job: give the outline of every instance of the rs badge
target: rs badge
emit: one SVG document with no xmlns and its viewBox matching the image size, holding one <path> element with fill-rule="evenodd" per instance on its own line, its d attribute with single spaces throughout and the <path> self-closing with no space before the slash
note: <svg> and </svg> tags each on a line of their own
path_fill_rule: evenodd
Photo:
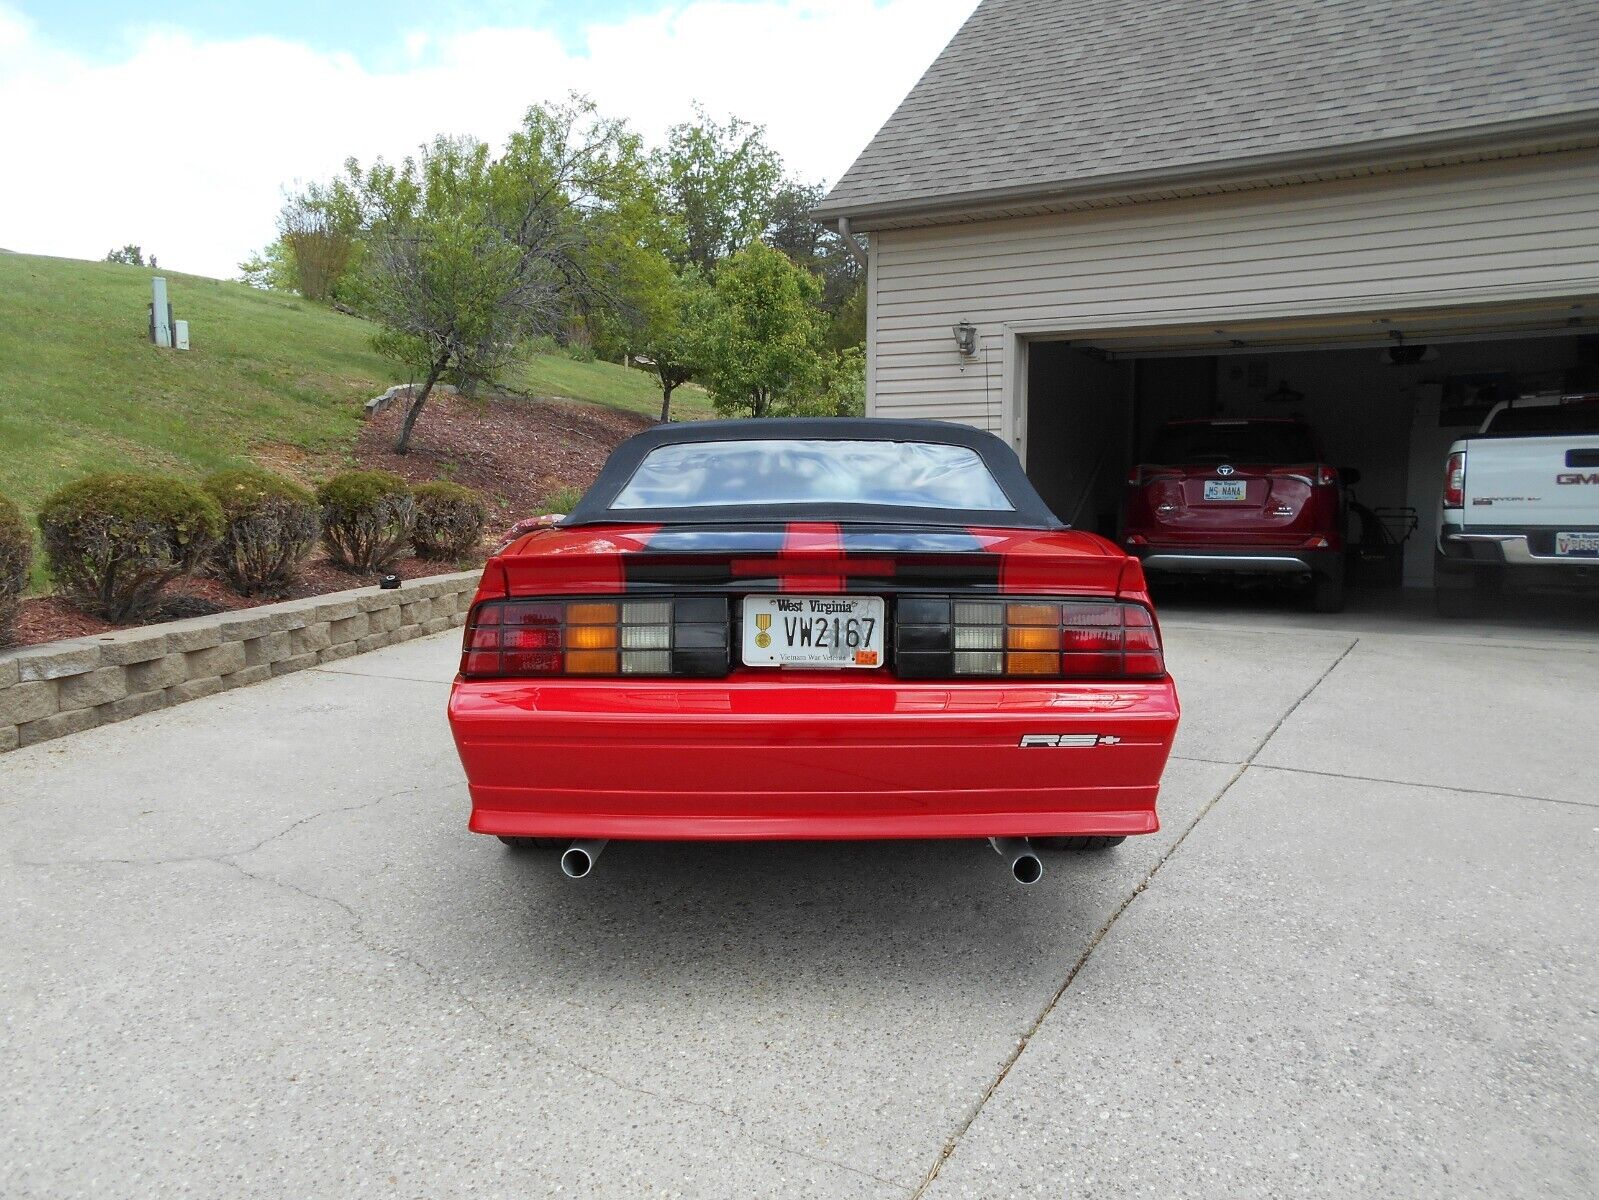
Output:
<svg viewBox="0 0 1599 1200">
<path fill-rule="evenodd" d="M 1035 734 L 1021 736 L 1020 743 L 1021 748 L 1089 748 L 1097 746 L 1114 746 L 1120 744 L 1121 739 L 1113 735 L 1085 734 Z"/>
</svg>

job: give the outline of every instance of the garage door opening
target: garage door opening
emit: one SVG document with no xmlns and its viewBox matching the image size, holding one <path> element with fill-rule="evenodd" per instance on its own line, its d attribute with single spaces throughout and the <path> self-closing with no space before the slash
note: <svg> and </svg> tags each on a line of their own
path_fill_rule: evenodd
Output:
<svg viewBox="0 0 1599 1200">
<path fill-rule="evenodd" d="M 1488 308 L 1429 321 L 1366 317 L 1339 327 L 1331 323 L 1094 334 L 1029 344 L 1024 433 L 1027 471 L 1057 515 L 1074 526 L 1119 539 L 1128 471 L 1143 460 L 1160 428 L 1168 421 L 1207 418 L 1298 417 L 1312 427 L 1328 463 L 1360 472 L 1351 498 L 1399 531 L 1410 513 L 1416 522 L 1387 582 L 1430 586 L 1444 461 L 1449 443 L 1474 432 L 1495 402 L 1524 395 L 1599 390 L 1599 337 L 1581 323 L 1587 305 L 1579 300 L 1536 313 Z"/>
</svg>

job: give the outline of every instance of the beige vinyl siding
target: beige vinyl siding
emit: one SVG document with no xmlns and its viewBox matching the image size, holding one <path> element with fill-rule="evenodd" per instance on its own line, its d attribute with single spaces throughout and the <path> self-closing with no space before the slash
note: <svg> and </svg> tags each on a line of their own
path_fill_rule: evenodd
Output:
<svg viewBox="0 0 1599 1200">
<path fill-rule="evenodd" d="M 1599 292 L 1599 151 L 1584 150 L 1369 178 L 1169 201 L 1103 210 L 874 233 L 870 304 L 871 413 L 880 415 L 953 418 L 1011 436 L 1021 356 L 1009 352 L 1015 338 L 1078 330 L 1276 318 L 1301 312 L 1334 314 Z M 963 319 L 978 325 L 983 353 L 963 364 L 955 350 L 951 327 Z"/>
</svg>

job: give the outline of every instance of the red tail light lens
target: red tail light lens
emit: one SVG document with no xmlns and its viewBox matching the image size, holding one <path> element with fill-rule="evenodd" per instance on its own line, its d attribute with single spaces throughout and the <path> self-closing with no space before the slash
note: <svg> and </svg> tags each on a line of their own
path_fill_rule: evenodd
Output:
<svg viewBox="0 0 1599 1200">
<path fill-rule="evenodd" d="M 1449 455 L 1446 464 L 1443 507 L 1458 508 L 1464 507 L 1464 486 L 1466 467 L 1466 453 L 1456 452 Z"/>
<path fill-rule="evenodd" d="M 1329 486 L 1337 484 L 1339 480 L 1338 472 L 1335 468 L 1328 466 L 1318 466 L 1316 471 L 1315 482 L 1317 486 Z"/>
<path fill-rule="evenodd" d="M 482 603 L 473 611 L 465 633 L 461 672 L 469 677 L 723 676 L 729 669 L 728 602 L 722 597 L 639 600 L 495 600 Z"/>
<path fill-rule="evenodd" d="M 1164 674 L 1163 652 L 1152 614 L 1142 606 L 1114 601 L 1060 599 L 1044 601 L 958 600 L 945 597 L 903 597 L 897 605 L 895 670 L 901 678 L 1017 677 L 1026 678 L 1113 678 L 1158 677 Z"/>
</svg>

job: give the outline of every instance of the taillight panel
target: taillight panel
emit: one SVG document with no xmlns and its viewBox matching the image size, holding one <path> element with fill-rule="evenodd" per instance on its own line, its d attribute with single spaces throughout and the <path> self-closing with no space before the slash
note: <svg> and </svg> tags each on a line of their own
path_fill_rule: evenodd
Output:
<svg viewBox="0 0 1599 1200">
<path fill-rule="evenodd" d="M 901 678 L 1156 678 L 1165 674 L 1162 648 L 1152 614 L 1141 605 L 1112 600 L 1065 599 L 1015 600 L 968 600 L 951 597 L 903 597 L 898 601 L 895 631 L 895 668 Z"/>
<path fill-rule="evenodd" d="M 1448 456 L 1446 463 L 1443 504 L 1447 508 L 1464 508 L 1464 489 L 1466 466 L 1466 452 L 1455 452 Z"/>
<path fill-rule="evenodd" d="M 676 597 L 668 598 L 572 600 L 490 600 L 479 605 L 470 616 L 464 642 L 461 673 L 473 677 L 722 677 L 729 671 L 729 606 L 726 597 Z"/>
</svg>

